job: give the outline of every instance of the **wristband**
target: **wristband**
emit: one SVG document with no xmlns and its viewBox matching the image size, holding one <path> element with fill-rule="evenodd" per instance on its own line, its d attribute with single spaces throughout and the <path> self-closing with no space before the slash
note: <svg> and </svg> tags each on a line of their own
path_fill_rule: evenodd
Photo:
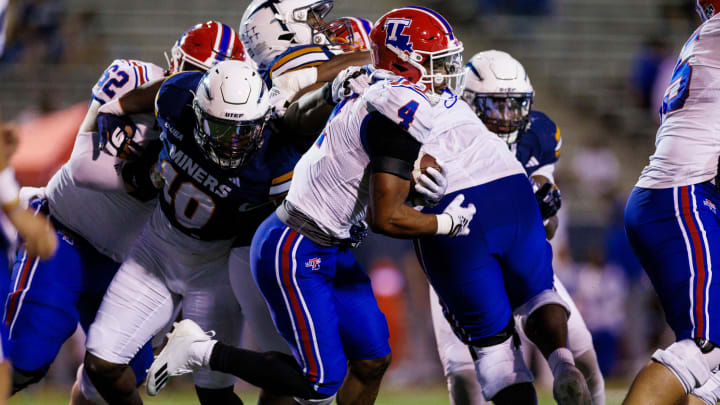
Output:
<svg viewBox="0 0 720 405">
<path fill-rule="evenodd" d="M 120 102 L 120 98 L 118 97 L 103 105 L 98 109 L 98 113 L 104 113 L 116 115 L 121 116 L 126 114 Z"/>
<path fill-rule="evenodd" d="M 450 214 L 442 213 L 444 214 L 436 215 L 437 222 L 437 226 L 436 235 L 447 235 L 452 231 L 453 220 Z"/>
<path fill-rule="evenodd" d="M 4 206 L 15 202 L 18 200 L 19 190 L 19 186 L 16 180 L 14 170 L 10 167 L 0 171 L 0 204 Z"/>
</svg>

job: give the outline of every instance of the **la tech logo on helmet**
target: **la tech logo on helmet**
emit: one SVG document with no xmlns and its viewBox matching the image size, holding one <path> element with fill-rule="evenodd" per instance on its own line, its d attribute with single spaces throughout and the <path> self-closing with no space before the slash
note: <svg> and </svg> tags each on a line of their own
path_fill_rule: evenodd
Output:
<svg viewBox="0 0 720 405">
<path fill-rule="evenodd" d="M 392 46 L 402 51 L 412 53 L 413 51 L 412 43 L 410 41 L 410 36 L 402 34 L 405 29 L 410 26 L 412 20 L 397 18 L 389 18 L 385 23 L 386 40 L 385 42 L 387 46 Z"/>
</svg>

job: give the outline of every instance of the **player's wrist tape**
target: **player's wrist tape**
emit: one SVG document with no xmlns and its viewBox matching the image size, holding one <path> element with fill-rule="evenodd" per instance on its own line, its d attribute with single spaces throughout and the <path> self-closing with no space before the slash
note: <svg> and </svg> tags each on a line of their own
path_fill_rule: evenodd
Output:
<svg viewBox="0 0 720 405">
<path fill-rule="evenodd" d="M 10 167 L 0 171 L 0 205 L 5 206 L 15 204 L 18 200 L 19 190 L 19 186 L 16 180 L 14 170 Z"/>
<path fill-rule="evenodd" d="M 453 227 L 453 220 L 451 216 L 446 213 L 436 215 L 437 222 L 437 226 L 436 235 L 448 235 L 451 231 Z"/>
<path fill-rule="evenodd" d="M 125 115 L 125 112 L 120 102 L 120 98 L 116 98 L 103 105 L 98 109 L 98 113 L 104 113 L 116 115 Z"/>
</svg>

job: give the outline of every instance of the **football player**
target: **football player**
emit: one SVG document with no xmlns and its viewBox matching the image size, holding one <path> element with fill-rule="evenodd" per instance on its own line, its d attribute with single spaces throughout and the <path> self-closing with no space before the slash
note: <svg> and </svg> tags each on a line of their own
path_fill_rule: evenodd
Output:
<svg viewBox="0 0 720 405">
<path fill-rule="evenodd" d="M 319 88 L 325 83 L 332 82 L 339 72 L 349 66 L 362 65 L 370 63 L 370 52 L 357 46 L 362 40 L 368 26 L 358 19 L 359 25 L 352 27 L 352 20 L 342 19 L 327 24 L 324 20 L 333 7 L 333 0 L 283 0 L 277 1 L 253 0 L 245 11 L 238 31 L 246 51 L 256 64 L 266 81 L 269 88 L 273 88 L 272 102 L 278 114 L 283 116 L 285 108 L 305 92 Z"/>
<path fill-rule="evenodd" d="M 467 233 L 467 224 L 474 214 L 473 206 L 463 207 L 461 196 L 439 215 L 422 214 L 403 204 L 410 189 L 410 173 L 421 144 L 435 135 L 432 125 L 432 104 L 441 102 L 442 87 L 460 84 L 462 75 L 461 55 L 462 47 L 445 19 L 433 11 L 422 8 L 408 7 L 388 12 L 370 34 L 376 66 L 400 71 L 393 64 L 401 64 L 405 77 L 396 82 L 383 81 L 369 88 L 363 96 L 350 97 L 337 106 L 325 129 L 297 164 L 288 195 L 282 204 L 260 227 L 253 238 L 250 261 L 253 275 L 270 309 L 276 326 L 291 348 L 303 378 L 298 384 L 307 396 L 295 399 L 300 403 L 329 404 L 337 396 L 338 403 L 374 403 L 383 374 L 390 362 L 387 324 L 375 301 L 368 277 L 359 266 L 350 249 L 363 237 L 365 217 L 376 231 L 397 237 L 438 234 L 455 236 Z M 184 321 L 174 329 L 178 339 L 170 339 L 164 351 L 169 375 L 178 374 L 187 369 L 220 367 L 242 376 L 272 361 L 261 354 L 236 349 L 205 336 L 197 325 Z M 400 61 L 411 41 L 417 61 Z M 283 376 L 290 376 L 292 369 L 284 369 Z M 197 352 L 208 353 L 209 357 L 197 356 Z M 352 370 L 362 370 L 362 376 Z"/>
<path fill-rule="evenodd" d="M 14 357 L 14 392 L 43 378 L 64 341 L 71 336 L 79 322 L 86 331 L 93 319 L 108 285 L 156 205 L 156 190 L 145 181 L 153 153 L 157 156 L 158 135 L 152 117 L 135 116 L 130 124 L 129 137 L 117 137 L 118 131 L 109 135 L 105 147 L 109 153 L 102 153 L 94 147 L 96 117 L 100 108 L 112 103 L 121 95 L 148 82 L 166 75 L 165 70 L 151 63 L 125 59 L 114 61 L 106 70 L 92 90 L 92 102 L 78 133 L 70 160 L 53 176 L 36 204 L 48 210 L 62 240 L 57 253 L 48 261 L 39 260 L 31 249 L 24 247 L 19 251 L 12 276 L 12 292 L 8 298 L 4 314 L 4 323 L 8 326 L 10 335 L 10 351 Z M 222 58 L 244 58 L 242 46 L 232 28 L 216 22 L 209 22 L 190 28 L 173 47 L 169 73 L 187 69 L 207 69 Z M 73 390 L 73 401 L 79 402 L 85 398 L 98 402 L 102 401 L 83 371 L 79 370 L 77 383 Z M 144 380 L 145 371 L 152 360 L 152 348 L 147 343 L 132 362 L 136 384 Z M 221 49 L 214 43 L 220 32 L 234 40 Z"/>
<path fill-rule="evenodd" d="M 0 218 L 3 223 L 9 221 L 17 231 L 28 251 L 44 259 L 50 258 L 57 248 L 58 241 L 53 228 L 49 221 L 41 214 L 34 214 L 21 205 L 18 193 L 19 189 L 13 170 L 9 165 L 10 158 L 16 149 L 18 141 L 15 126 L 0 122 L 0 205 L 5 218 Z M 6 404 L 12 391 L 12 366 L 8 350 L 7 331 L 4 325 L 0 325 L 0 404 Z M 11 243 L 8 235 L 13 234 L 13 230 L 1 229 L 0 234 L 0 268 L 3 272 L 0 276 L 0 296 L 6 296 L 9 289 L 9 257 L 15 243 Z"/>
<path fill-rule="evenodd" d="M 676 342 L 652 354 L 652 361 L 641 370 L 635 379 L 624 402 L 628 405 L 643 404 L 707 403 L 714 404 L 720 399 L 719 376 L 713 372 L 720 364 L 720 333 L 712 321 L 718 319 L 720 289 L 713 275 L 720 252 L 720 226 L 717 209 L 720 199 L 718 188 L 718 160 L 720 145 L 717 141 L 717 132 L 720 127 L 718 84 L 720 80 L 720 15 L 720 0 L 697 0 L 696 6 L 703 22 L 690 37 L 682 49 L 664 98 L 661 111 L 661 123 L 656 136 L 656 149 L 631 193 L 625 209 L 625 228 L 633 250 L 647 273 L 661 302 L 667 322 L 675 334 Z"/>
<path fill-rule="evenodd" d="M 562 143 L 559 127 L 542 112 L 531 109 L 534 96 L 533 88 L 523 66 L 508 53 L 496 51 L 486 51 L 474 55 L 466 66 L 466 79 L 463 97 L 489 130 L 503 139 L 525 169 L 526 174 L 540 187 L 535 194 L 540 205 L 547 238 L 551 239 L 557 226 L 556 213 L 560 205 L 560 197 L 554 185 L 554 167 L 559 157 Z M 433 322 L 439 355 L 442 362 L 450 393 L 451 403 L 457 405 L 485 403 L 475 375 L 473 360 L 466 346 L 453 333 L 450 325 L 443 315 L 442 308 L 435 292 L 430 289 Z M 598 365 L 590 334 L 579 311 L 559 279 L 555 276 L 553 286 L 570 308 L 570 316 L 568 320 L 568 347 L 571 351 L 578 367 L 584 374 L 592 395 L 593 405 L 605 404 L 604 381 Z M 524 342 L 528 342 L 521 328 L 515 327 Z M 515 320 L 517 324 L 523 324 L 525 320 L 518 316 Z"/>
<path fill-rule="evenodd" d="M 95 320 L 89 330 L 85 365 L 91 378 L 104 397 L 117 403 L 138 404 L 142 402 L 131 378 L 133 371 L 126 365 L 138 349 L 172 319 L 174 308 L 181 304 L 183 314 L 235 345 L 239 344 L 242 316 L 228 280 L 228 259 L 230 248 L 236 238 L 250 239 L 256 227 L 266 216 L 276 194 L 273 184 L 290 174 L 299 156 L 298 152 L 265 129 L 271 113 L 267 90 L 259 74 L 249 65 L 236 61 L 223 61 L 205 73 L 191 72 L 173 75 L 163 83 L 156 100 L 157 119 L 162 132 L 162 147 L 157 169 L 163 181 L 160 203 L 109 287 Z M 201 369 L 193 375 L 203 404 L 241 404 L 240 400 L 233 392 L 234 376 Z M 168 378 L 160 372 L 148 380 L 148 392 L 155 395 Z"/>
</svg>

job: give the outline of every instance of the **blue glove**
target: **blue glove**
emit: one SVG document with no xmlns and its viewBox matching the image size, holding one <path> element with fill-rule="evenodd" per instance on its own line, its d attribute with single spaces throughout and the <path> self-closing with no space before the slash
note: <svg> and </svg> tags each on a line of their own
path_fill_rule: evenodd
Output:
<svg viewBox="0 0 720 405">
<path fill-rule="evenodd" d="M 548 182 L 535 191 L 535 195 L 543 220 L 545 220 L 557 214 L 562 204 L 562 200 L 560 192 L 557 185 Z"/>
<path fill-rule="evenodd" d="M 354 225 L 350 228 L 350 247 L 355 248 L 361 245 L 368 233 L 368 225 L 363 220 L 360 224 Z"/>
<path fill-rule="evenodd" d="M 100 113 L 97 117 L 97 124 L 99 137 L 98 142 L 99 142 L 98 149 L 103 150 L 111 155 L 127 160 L 131 160 L 139 156 L 142 151 L 142 147 L 132 140 L 137 130 L 135 123 L 128 116 L 120 116 L 112 114 Z"/>
</svg>

